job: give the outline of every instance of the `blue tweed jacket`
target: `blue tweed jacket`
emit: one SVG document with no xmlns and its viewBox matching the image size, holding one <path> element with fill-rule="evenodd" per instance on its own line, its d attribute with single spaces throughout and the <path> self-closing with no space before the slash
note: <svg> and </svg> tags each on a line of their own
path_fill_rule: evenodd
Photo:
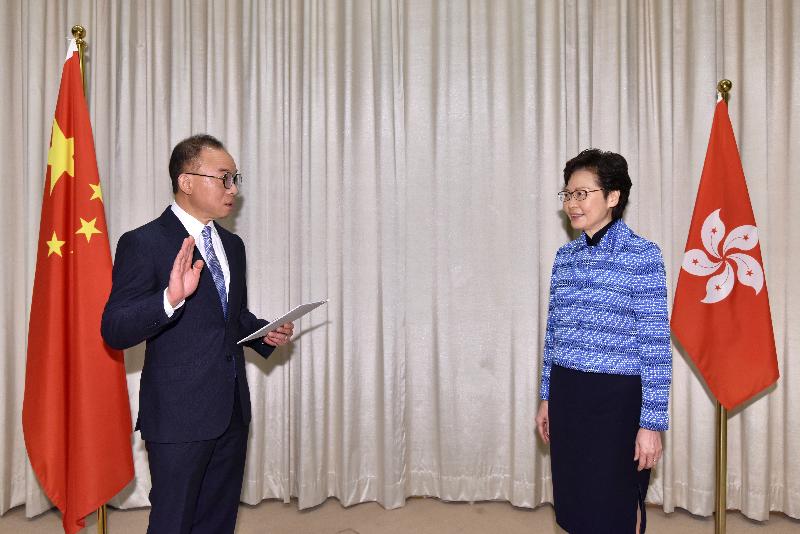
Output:
<svg viewBox="0 0 800 534">
<path fill-rule="evenodd" d="M 553 265 L 540 397 L 545 400 L 549 398 L 550 372 L 553 364 L 581 371 L 627 375 L 641 375 L 642 385 L 641 428 L 663 431 L 669 427 L 668 406 L 671 377 L 671 354 L 665 273 L 662 255 L 657 245 L 637 235 L 621 220 L 616 220 L 596 247 L 587 246 L 585 234 L 561 247 L 558 251 Z"/>
</svg>

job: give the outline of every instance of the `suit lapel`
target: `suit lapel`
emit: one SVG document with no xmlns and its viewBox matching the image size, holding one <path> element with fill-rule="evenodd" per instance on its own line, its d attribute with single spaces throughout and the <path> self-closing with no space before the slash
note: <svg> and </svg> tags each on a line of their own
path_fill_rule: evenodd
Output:
<svg viewBox="0 0 800 534">
<path fill-rule="evenodd" d="M 169 206 L 167 208 L 158 219 L 162 227 L 168 243 L 170 256 L 169 255 L 170 266 L 171 266 L 185 238 L 189 237 L 188 232 L 184 226 Z M 193 252 L 192 264 L 198 260 L 204 260 L 198 248 L 201 244 L 196 242 Z M 203 285 L 204 272 L 201 272 L 201 276 L 200 285 Z M 203 271 L 207 269 L 204 267 Z"/>
<path fill-rule="evenodd" d="M 188 232 L 169 206 L 166 209 L 158 219 L 159 223 L 162 227 L 167 238 L 170 244 L 175 243 L 175 248 L 174 252 L 176 256 L 184 239 L 189 236 Z"/>
</svg>

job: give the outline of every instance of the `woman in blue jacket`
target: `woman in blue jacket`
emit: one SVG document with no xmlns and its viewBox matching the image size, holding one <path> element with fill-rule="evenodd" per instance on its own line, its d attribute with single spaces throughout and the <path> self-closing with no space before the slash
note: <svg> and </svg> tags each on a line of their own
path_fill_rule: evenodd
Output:
<svg viewBox="0 0 800 534">
<path fill-rule="evenodd" d="M 553 266 L 540 395 L 542 399 L 536 420 L 539 434 L 546 443 L 550 443 L 554 505 L 557 523 L 570 534 L 636 532 L 637 509 L 641 511 L 640 532 L 645 528 L 644 502 L 651 471 L 662 455 L 661 432 L 668 428 L 668 405 L 671 376 L 671 355 L 664 266 L 659 246 L 635 234 L 621 219 L 632 187 L 625 158 L 618 154 L 589 148 L 567 162 L 563 172 L 565 187 L 558 195 L 572 228 L 582 231 L 581 235 L 558 250 Z"/>
</svg>

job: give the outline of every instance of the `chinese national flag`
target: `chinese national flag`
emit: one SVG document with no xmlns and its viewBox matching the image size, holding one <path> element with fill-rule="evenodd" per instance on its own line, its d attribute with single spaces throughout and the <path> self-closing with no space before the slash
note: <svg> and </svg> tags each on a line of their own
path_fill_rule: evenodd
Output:
<svg viewBox="0 0 800 534">
<path fill-rule="evenodd" d="M 779 375 L 767 289 L 759 243 L 759 236 L 726 103 L 720 100 L 716 107 L 705 161 L 675 296 L 671 326 L 673 332 L 703 376 L 713 394 L 725 408 L 731 409 L 754 396 L 776 381 Z"/>
<path fill-rule="evenodd" d="M 111 257 L 90 121 L 84 95 L 77 47 L 72 40 L 64 64 L 48 153 L 30 318 L 25 389 L 22 419 L 26 447 L 31 464 L 45 493 L 62 512 L 64 532 L 74 533 L 84 526 L 84 517 L 116 495 L 134 477 L 130 438 L 132 430 L 123 358 L 123 354 L 106 346 L 100 335 L 101 314 L 111 286 Z"/>
</svg>

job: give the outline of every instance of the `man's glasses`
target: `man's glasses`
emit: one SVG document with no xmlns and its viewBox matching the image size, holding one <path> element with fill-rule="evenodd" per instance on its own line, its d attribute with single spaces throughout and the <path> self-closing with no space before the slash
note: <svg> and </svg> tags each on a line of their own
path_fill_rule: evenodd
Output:
<svg viewBox="0 0 800 534">
<path fill-rule="evenodd" d="M 240 186 L 243 180 L 242 174 L 238 172 L 234 174 L 227 172 L 220 176 L 214 176 L 188 172 L 183 173 L 186 174 L 217 179 L 222 180 L 224 185 L 225 189 L 230 189 L 234 184 L 238 187 Z"/>
<path fill-rule="evenodd" d="M 587 198 L 589 193 L 598 191 L 602 191 L 602 188 L 592 190 L 578 189 L 572 192 L 568 191 L 559 191 L 558 196 L 559 200 L 563 203 L 568 201 L 573 198 L 577 201 L 582 201 Z"/>
</svg>

